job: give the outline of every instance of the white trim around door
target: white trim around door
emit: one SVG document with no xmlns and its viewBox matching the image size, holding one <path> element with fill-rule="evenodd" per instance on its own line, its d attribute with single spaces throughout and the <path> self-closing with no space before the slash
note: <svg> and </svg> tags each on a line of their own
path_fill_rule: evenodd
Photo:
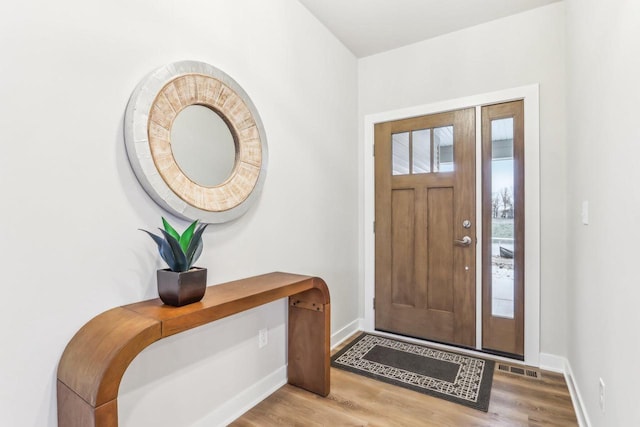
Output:
<svg viewBox="0 0 640 427">
<path fill-rule="evenodd" d="M 525 165 L 525 323 L 525 364 L 538 367 L 540 363 L 540 191 L 539 126 L 539 88 L 537 84 L 525 86 L 413 107 L 368 115 L 364 117 L 363 178 L 364 205 L 363 212 L 364 260 L 364 330 L 370 332 L 375 331 L 373 301 L 375 293 L 375 237 L 373 229 L 375 199 L 374 186 L 374 160 L 373 156 L 374 126 L 377 123 L 459 109 L 471 107 L 477 107 L 520 99 L 524 99 Z M 482 341 L 481 332 L 481 296 L 482 262 L 477 262 L 477 278 L 476 349 L 480 350 Z M 477 207 L 479 213 L 481 200 L 480 185 L 481 168 L 477 168 L 476 184 L 478 188 Z M 481 242 L 482 232 L 479 219 L 477 240 Z M 481 122 L 477 120 L 476 126 L 479 131 Z"/>
</svg>

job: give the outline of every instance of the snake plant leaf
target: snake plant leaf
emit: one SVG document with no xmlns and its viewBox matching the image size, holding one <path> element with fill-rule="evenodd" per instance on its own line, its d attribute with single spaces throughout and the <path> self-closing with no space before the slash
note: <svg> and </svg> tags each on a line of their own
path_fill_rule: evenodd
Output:
<svg viewBox="0 0 640 427">
<path fill-rule="evenodd" d="M 183 251 L 186 254 L 198 222 L 198 220 L 195 220 L 183 233 L 178 240 Z"/>
<path fill-rule="evenodd" d="M 186 257 L 190 266 L 196 262 L 200 255 L 202 251 L 202 235 L 208 224 L 200 224 L 194 233 L 188 248 L 186 252 Z"/>
<path fill-rule="evenodd" d="M 175 269 L 172 268 L 172 270 L 178 272 L 187 271 L 187 259 L 177 239 L 164 230 L 160 229 L 165 238 L 169 245 L 175 259 Z"/>
<path fill-rule="evenodd" d="M 173 251 L 168 243 L 165 240 L 163 246 L 159 250 L 160 255 L 165 262 L 166 262 L 169 267 L 170 271 L 179 271 L 179 266 L 177 262 Z"/>
<path fill-rule="evenodd" d="M 146 230 L 140 229 L 142 231 L 148 234 L 154 241 L 157 244 L 160 255 L 167 264 L 173 272 L 176 267 L 176 261 L 171 248 L 168 242 L 164 239 Z"/>
<path fill-rule="evenodd" d="M 203 250 L 203 243 L 201 239 L 200 239 L 196 247 L 195 251 L 190 259 L 188 258 L 189 269 L 191 269 L 194 263 L 197 261 L 201 254 Z"/>
<path fill-rule="evenodd" d="M 172 227 L 164 217 L 162 217 L 162 220 L 164 228 L 166 232 L 177 240 L 179 241 L 181 237 L 179 233 Z"/>
</svg>

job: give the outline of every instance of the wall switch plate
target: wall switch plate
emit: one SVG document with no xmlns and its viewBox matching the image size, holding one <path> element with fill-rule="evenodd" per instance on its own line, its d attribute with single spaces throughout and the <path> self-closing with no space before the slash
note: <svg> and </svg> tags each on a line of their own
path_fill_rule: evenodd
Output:
<svg viewBox="0 0 640 427">
<path fill-rule="evenodd" d="M 583 226 L 584 225 L 588 225 L 589 223 L 589 202 L 587 201 L 583 201 L 582 204 L 581 217 Z"/>
<path fill-rule="evenodd" d="M 605 384 L 602 378 L 599 378 L 599 405 L 602 412 L 606 411 L 605 410 Z"/>
<path fill-rule="evenodd" d="M 268 331 L 267 328 L 259 330 L 258 345 L 258 347 L 261 348 L 265 347 L 268 343 Z"/>
</svg>

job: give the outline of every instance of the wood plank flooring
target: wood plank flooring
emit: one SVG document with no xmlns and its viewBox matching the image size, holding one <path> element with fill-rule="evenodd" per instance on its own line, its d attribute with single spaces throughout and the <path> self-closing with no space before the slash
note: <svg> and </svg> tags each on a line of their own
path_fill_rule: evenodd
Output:
<svg viewBox="0 0 640 427">
<path fill-rule="evenodd" d="M 338 369 L 331 368 L 331 393 L 326 399 L 290 385 L 285 385 L 234 422 L 232 426 L 429 426 L 578 426 L 568 389 L 563 375 L 542 370 L 540 378 L 536 379 L 495 370 L 489 409 L 487 413 Z"/>
</svg>

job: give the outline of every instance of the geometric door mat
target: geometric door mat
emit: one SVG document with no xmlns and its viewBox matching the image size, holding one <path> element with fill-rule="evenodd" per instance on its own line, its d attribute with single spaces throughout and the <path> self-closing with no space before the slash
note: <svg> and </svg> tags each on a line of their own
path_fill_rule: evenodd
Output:
<svg viewBox="0 0 640 427">
<path fill-rule="evenodd" d="M 489 404 L 494 368 L 493 361 L 446 351 L 370 334 L 364 333 L 332 357 L 332 366 L 371 378 L 444 399 L 487 412 Z"/>
</svg>

